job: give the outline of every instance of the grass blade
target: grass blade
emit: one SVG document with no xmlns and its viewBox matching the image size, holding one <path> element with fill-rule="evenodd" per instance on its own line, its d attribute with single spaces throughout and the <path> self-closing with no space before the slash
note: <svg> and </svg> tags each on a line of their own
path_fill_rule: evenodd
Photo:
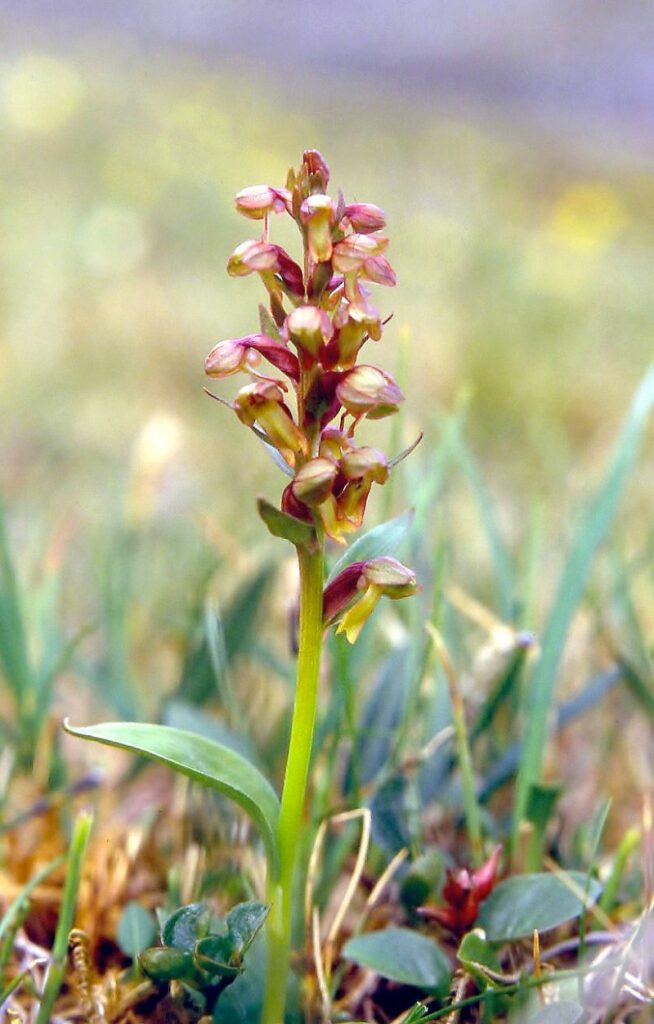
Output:
<svg viewBox="0 0 654 1024">
<path fill-rule="evenodd" d="M 481 522 L 486 539 L 495 575 L 495 583 L 497 591 L 499 614 L 506 621 L 512 621 L 515 613 L 513 567 L 496 518 L 493 501 L 485 482 L 473 457 L 463 439 L 461 431 L 458 426 L 454 434 L 455 456 L 464 475 L 478 509 Z"/>
<path fill-rule="evenodd" d="M 0 666 L 13 693 L 18 713 L 18 717 L 21 722 L 28 721 L 35 709 L 36 700 L 34 675 L 31 668 L 20 592 L 8 542 L 6 520 L 3 502 L 0 497 Z"/>
<path fill-rule="evenodd" d="M 652 366 L 637 391 L 620 436 L 614 458 L 604 482 L 588 508 L 577 531 L 542 638 L 540 656 L 526 692 L 526 728 L 522 759 L 518 774 L 515 798 L 512 847 L 516 848 L 520 823 L 524 817 L 531 785 L 540 780 L 553 696 L 560 659 L 573 616 L 584 591 L 595 553 L 606 537 L 613 522 L 625 487 L 636 460 L 654 400 L 654 366 Z"/>
<path fill-rule="evenodd" d="M 50 1021 L 53 1008 L 63 982 L 66 967 L 69 936 L 73 924 L 82 866 L 93 820 L 90 814 L 82 813 L 77 818 L 73 835 L 63 897 L 54 942 L 51 961 L 47 972 L 44 989 L 35 1024 L 46 1024 Z"/>
<path fill-rule="evenodd" d="M 32 892 L 40 885 L 43 880 L 63 863 L 64 857 L 60 856 L 46 864 L 41 870 L 37 872 L 21 890 L 9 906 L 0 920 L 0 939 L 3 938 L 7 930 L 12 924 L 16 916 L 20 911 L 21 907 L 29 898 Z"/>
</svg>

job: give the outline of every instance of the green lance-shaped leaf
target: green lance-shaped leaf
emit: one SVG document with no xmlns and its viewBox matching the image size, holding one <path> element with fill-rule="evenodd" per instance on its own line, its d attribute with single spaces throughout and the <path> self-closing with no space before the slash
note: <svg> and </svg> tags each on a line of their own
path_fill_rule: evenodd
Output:
<svg viewBox="0 0 654 1024">
<path fill-rule="evenodd" d="M 257 501 L 258 513 L 272 535 L 289 541 L 297 546 L 307 546 L 315 540 L 315 531 L 312 525 L 288 515 L 261 497 Z"/>
<path fill-rule="evenodd" d="M 273 875 L 278 875 L 278 856 L 276 834 L 279 811 L 279 800 L 272 787 L 260 772 L 246 759 L 229 748 L 194 733 L 165 726 L 141 723 L 107 723 L 86 727 L 73 727 L 66 721 L 63 725 L 69 733 L 83 739 L 91 740 L 137 753 L 164 764 L 187 777 L 227 796 L 248 813 L 257 826 L 262 836 Z"/>
<path fill-rule="evenodd" d="M 413 521 L 413 511 L 408 511 L 368 531 L 352 543 L 330 572 L 328 582 L 332 580 L 349 565 L 361 561 L 367 561 L 375 558 L 389 556 L 397 557 L 403 543 L 407 537 Z"/>
</svg>

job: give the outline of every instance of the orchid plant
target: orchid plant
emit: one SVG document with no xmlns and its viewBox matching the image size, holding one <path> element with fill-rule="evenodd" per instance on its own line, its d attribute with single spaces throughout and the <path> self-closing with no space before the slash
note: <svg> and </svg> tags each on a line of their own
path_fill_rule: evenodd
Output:
<svg viewBox="0 0 654 1024">
<path fill-rule="evenodd" d="M 242 242 L 227 261 L 228 274 L 237 277 L 258 273 L 267 293 L 268 303 L 259 307 L 259 332 L 219 342 L 206 357 L 205 371 L 214 380 L 244 373 L 249 379 L 230 402 L 214 394 L 260 439 L 289 478 L 277 506 L 259 498 L 259 511 L 270 532 L 296 546 L 300 578 L 297 680 L 289 747 L 281 800 L 256 768 L 235 752 L 205 738 L 169 727 L 131 723 L 112 723 L 84 728 L 67 727 L 73 734 L 142 753 L 230 796 L 252 816 L 264 838 L 268 862 L 267 970 L 263 1024 L 282 1024 L 291 951 L 292 894 L 312 750 L 323 639 L 326 628 L 334 625 L 353 644 L 382 596 L 400 600 L 418 589 L 413 571 L 388 555 L 348 563 L 325 587 L 325 541 L 342 545 L 362 525 L 372 486 L 385 484 L 395 463 L 374 447 L 356 443 L 357 429 L 364 419 L 377 420 L 395 413 L 404 395 L 391 375 L 377 366 L 358 360 L 366 342 L 381 340 L 385 322 L 370 300 L 370 284 L 394 286 L 397 278 L 386 256 L 385 218 L 382 209 L 370 203 L 347 203 L 340 191 L 336 200 L 328 195 L 329 169 L 319 151 L 307 150 L 298 169 L 289 171 L 285 187 L 252 186 L 236 194 L 236 209 L 263 228 L 260 237 Z M 302 245 L 301 263 L 271 240 L 271 224 L 276 215 L 289 216 L 297 225 Z"/>
</svg>

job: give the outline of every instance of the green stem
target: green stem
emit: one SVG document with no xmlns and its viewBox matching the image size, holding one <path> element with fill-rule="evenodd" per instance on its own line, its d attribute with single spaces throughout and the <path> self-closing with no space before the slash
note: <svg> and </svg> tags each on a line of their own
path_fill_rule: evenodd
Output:
<svg viewBox="0 0 654 1024">
<path fill-rule="evenodd" d="M 298 548 L 300 575 L 300 608 L 297 683 L 288 755 L 281 802 L 278 836 L 280 867 L 279 877 L 269 881 L 268 898 L 272 905 L 268 926 L 268 954 L 263 1019 L 264 1024 L 283 1024 L 287 980 L 290 963 L 292 914 L 292 889 L 303 814 L 314 731 L 323 629 L 323 539 L 319 538 L 316 549 Z"/>
</svg>

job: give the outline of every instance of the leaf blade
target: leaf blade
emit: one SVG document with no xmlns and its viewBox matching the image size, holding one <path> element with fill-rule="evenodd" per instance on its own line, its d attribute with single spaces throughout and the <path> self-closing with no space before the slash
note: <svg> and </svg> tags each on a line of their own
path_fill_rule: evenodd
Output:
<svg viewBox="0 0 654 1024">
<path fill-rule="evenodd" d="M 327 583 L 333 579 L 348 566 L 356 562 L 384 556 L 396 556 L 403 542 L 407 537 L 413 521 L 414 513 L 410 510 L 368 531 L 352 543 L 330 572 Z"/>
<path fill-rule="evenodd" d="M 352 937 L 344 946 L 343 956 L 376 971 L 381 975 L 395 981 L 421 988 L 430 993 L 440 992 L 448 985 L 450 976 L 450 967 L 448 959 L 435 942 L 423 935 L 404 928 L 393 927 Z"/>
<path fill-rule="evenodd" d="M 106 723 L 85 727 L 73 727 L 66 721 L 63 726 L 70 734 L 82 739 L 95 741 L 143 755 L 168 766 L 189 778 L 226 795 L 246 811 L 256 824 L 262 836 L 273 872 L 277 874 L 278 858 L 276 835 L 279 812 L 279 800 L 272 787 L 254 765 L 235 751 L 197 734 L 172 727 L 142 723 Z"/>
<path fill-rule="evenodd" d="M 566 885 L 564 879 L 549 873 L 536 873 L 510 877 L 499 883 L 481 906 L 477 924 L 486 934 L 487 939 L 492 942 L 510 941 L 532 935 L 534 931 L 544 932 L 578 916 L 584 907 L 593 903 L 601 891 L 601 886 L 594 880 L 588 886 L 586 875 L 581 872 L 570 872 L 567 876 L 571 885 Z"/>
</svg>

